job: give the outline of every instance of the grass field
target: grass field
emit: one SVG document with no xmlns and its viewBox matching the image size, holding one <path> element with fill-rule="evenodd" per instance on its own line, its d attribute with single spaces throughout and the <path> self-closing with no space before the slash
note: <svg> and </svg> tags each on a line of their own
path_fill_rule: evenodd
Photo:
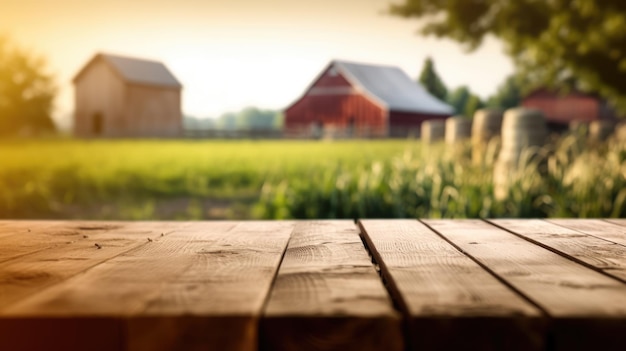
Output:
<svg viewBox="0 0 626 351">
<path fill-rule="evenodd" d="M 387 160 L 408 150 L 419 149 L 418 143 L 409 141 L 336 141 L 332 142 L 304 141 L 215 141 L 137 140 L 96 140 L 16 140 L 0 142 L 0 218 L 82 218 L 105 219 L 147 219 L 248 218 L 253 216 L 252 207 L 258 200 L 264 183 L 273 184 L 286 179 L 311 179 L 311 175 L 339 166 L 350 169 L 379 160 Z"/>
<path fill-rule="evenodd" d="M 494 197 L 493 172 L 498 143 L 493 143 L 480 163 L 471 162 L 469 144 L 460 144 L 451 149 L 443 145 L 423 146 L 417 141 L 401 140 L 349 141 L 198 141 L 154 140 L 17 140 L 0 142 L 0 218 L 158 219 L 287 218 L 439 217 L 626 217 L 626 143 L 614 140 L 598 145 L 589 145 L 582 136 L 569 135 L 523 157 L 517 171 L 509 171 L 506 178 L 509 182 L 504 199 Z"/>
</svg>

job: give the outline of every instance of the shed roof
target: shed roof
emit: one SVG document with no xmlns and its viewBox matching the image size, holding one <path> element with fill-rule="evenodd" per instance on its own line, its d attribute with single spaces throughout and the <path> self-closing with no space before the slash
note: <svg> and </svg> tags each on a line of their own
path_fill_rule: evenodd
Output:
<svg viewBox="0 0 626 351">
<path fill-rule="evenodd" d="M 450 114 L 454 113 L 454 108 L 430 94 L 427 90 L 418 83 L 414 81 L 403 71 L 399 67 L 358 63 L 336 60 L 331 62 L 329 68 L 334 67 L 341 73 L 354 85 L 361 88 L 367 93 L 387 106 L 389 110 L 438 114 Z"/>
<path fill-rule="evenodd" d="M 83 73 L 87 70 L 90 65 L 98 60 L 102 60 L 111 66 L 115 72 L 119 74 L 122 79 L 130 83 L 135 83 L 149 85 L 181 88 L 183 86 L 168 69 L 163 63 L 156 61 L 115 55 L 102 53 L 97 53 L 88 64 L 84 66 L 74 79 L 74 81 L 78 80 Z"/>
</svg>

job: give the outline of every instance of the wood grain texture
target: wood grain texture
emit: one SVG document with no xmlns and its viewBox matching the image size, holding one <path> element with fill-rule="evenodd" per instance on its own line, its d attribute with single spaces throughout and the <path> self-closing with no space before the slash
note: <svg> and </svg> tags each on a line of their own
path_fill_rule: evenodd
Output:
<svg viewBox="0 0 626 351">
<path fill-rule="evenodd" d="M 553 317 L 552 328 L 554 348 L 558 350 L 587 349 L 593 348 L 621 350 L 626 340 L 626 285 L 622 283 L 514 235 L 502 229 L 480 220 L 423 220 L 427 224 L 539 305 Z M 499 225 L 505 227 L 510 223 L 506 220 L 492 220 Z"/>
<path fill-rule="evenodd" d="M 179 349 L 254 350 L 257 345 L 257 326 L 260 313 L 294 224 L 287 222 L 196 222 L 148 244 L 109 260 L 81 274 L 8 307 L 0 316 L 5 324 L 20 319 L 28 329 L 20 329 L 23 333 L 36 333 L 27 321 L 34 320 L 34 326 L 61 328 L 60 332 L 72 335 L 74 326 L 92 323 L 107 323 L 108 329 L 102 331 L 118 344 L 121 350 L 168 350 Z M 92 340 L 78 335 L 75 349 L 87 349 Z M 2 334 L 0 340 L 8 339 L 14 343 L 23 341 L 19 338 Z M 52 322 L 43 324 L 42 318 Z M 56 324 L 60 319 L 67 324 Z"/>
<path fill-rule="evenodd" d="M 626 220 L 624 223 L 625 226 L 619 225 L 619 220 L 606 220 L 606 221 L 598 219 L 548 219 L 549 222 L 587 234 L 625 246 L 626 246 Z"/>
<path fill-rule="evenodd" d="M 436 350 L 469 349 L 494 350 L 498 349 L 519 350 L 539 350 L 545 347 L 543 320 L 540 311 L 525 301 L 470 259 L 417 220 L 360 220 L 360 226 L 370 250 L 380 266 L 391 292 L 408 319 L 407 331 L 408 343 L 413 350 L 423 349 Z"/>
<path fill-rule="evenodd" d="M 14 253 L 10 248 L 27 248 L 31 242 L 33 247 L 37 244 L 41 245 L 38 249 L 16 255 L 0 263 L 0 311 L 15 302 L 52 285 L 63 281 L 120 254 L 149 243 L 148 238 L 159 240 L 161 234 L 166 235 L 172 226 L 164 223 L 126 222 L 56 222 L 47 224 L 42 228 L 36 225 L 30 225 L 31 231 L 24 233 L 19 231 L 14 235 L 0 238 L 0 247 Z"/>
<path fill-rule="evenodd" d="M 0 247 L 3 247 L 0 251 L 0 263 L 11 259 L 57 246 L 63 246 L 77 238 L 79 233 L 75 230 L 69 231 L 57 228 L 64 222 L 52 221 L 2 221 L 3 226 L 0 227 Z"/>
<path fill-rule="evenodd" d="M 559 224 L 572 223 L 556 220 L 552 223 L 542 220 L 519 220 L 493 220 L 493 222 L 535 243 L 571 259 L 595 269 L 626 283 L 626 247 L 594 236 L 585 234 L 581 231 L 570 229 Z M 573 221 L 578 224 L 578 219 Z"/>
<path fill-rule="evenodd" d="M 263 317 L 261 349 L 266 350 L 403 350 L 401 317 L 395 312 L 390 298 L 382 283 L 360 238 L 358 230 L 352 221 L 308 221 L 298 223 L 293 233 L 279 271 Z"/>
<path fill-rule="evenodd" d="M 626 227 L 626 219 L 624 218 L 611 218 L 607 219 L 605 219 L 603 220 L 623 227 Z"/>
</svg>

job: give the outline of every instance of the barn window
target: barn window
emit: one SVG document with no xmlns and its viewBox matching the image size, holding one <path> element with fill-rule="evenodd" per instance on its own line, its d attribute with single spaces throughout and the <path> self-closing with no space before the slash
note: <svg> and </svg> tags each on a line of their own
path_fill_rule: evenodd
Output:
<svg viewBox="0 0 626 351">
<path fill-rule="evenodd" d="M 328 72 L 329 76 L 333 77 L 338 75 L 336 74 L 338 74 L 336 69 L 333 65 L 329 70 Z"/>
</svg>

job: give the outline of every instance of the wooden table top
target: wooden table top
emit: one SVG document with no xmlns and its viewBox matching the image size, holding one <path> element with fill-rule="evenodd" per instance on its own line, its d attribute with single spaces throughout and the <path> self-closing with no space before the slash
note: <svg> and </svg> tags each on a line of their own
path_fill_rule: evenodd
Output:
<svg viewBox="0 0 626 351">
<path fill-rule="evenodd" d="M 524 220 L 503 219 L 497 220 L 426 220 L 298 221 L 150 222 L 24 221 L 0 221 L 0 350 L 473 350 L 525 350 L 626 349 L 626 220 Z"/>
</svg>

